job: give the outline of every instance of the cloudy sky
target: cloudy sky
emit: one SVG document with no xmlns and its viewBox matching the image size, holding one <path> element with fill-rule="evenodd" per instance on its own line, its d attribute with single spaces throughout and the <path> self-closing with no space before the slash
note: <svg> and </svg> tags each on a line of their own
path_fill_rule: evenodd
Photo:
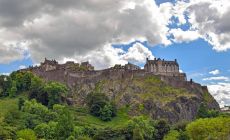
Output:
<svg viewBox="0 0 230 140">
<path fill-rule="evenodd" d="M 187 73 L 188 77 L 193 79 L 198 82 L 208 86 L 210 91 L 221 105 L 230 105 L 230 5 L 229 0 L 134 0 L 36 0 L 0 0 L 0 74 L 6 74 L 15 70 L 37 64 L 46 58 L 53 59 L 63 62 L 68 60 L 83 61 L 89 61 L 98 69 L 106 68 L 118 63 L 124 64 L 130 62 L 143 66 L 146 56 L 152 59 L 155 57 L 161 57 L 169 60 L 178 59 L 182 71 Z"/>
</svg>

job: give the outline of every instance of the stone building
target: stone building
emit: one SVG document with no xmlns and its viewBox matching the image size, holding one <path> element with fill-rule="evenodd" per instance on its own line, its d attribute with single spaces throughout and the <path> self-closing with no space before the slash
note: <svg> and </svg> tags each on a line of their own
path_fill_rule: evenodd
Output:
<svg viewBox="0 0 230 140">
<path fill-rule="evenodd" d="M 130 71 L 136 70 L 140 70 L 141 68 L 139 66 L 132 64 L 128 62 L 129 63 L 124 65 L 118 64 L 117 64 L 110 68 L 110 69 L 117 70 L 132 70 Z"/>
<path fill-rule="evenodd" d="M 155 75 L 169 76 L 174 77 L 181 80 L 185 81 L 187 80 L 186 75 L 185 73 L 180 73 L 179 70 L 179 65 L 176 59 L 173 61 L 167 61 L 163 59 L 163 60 L 159 58 L 157 60 L 156 58 L 153 60 L 149 60 L 147 57 L 146 61 L 146 65 L 145 63 L 144 69 L 147 73 L 151 73 Z"/>
<path fill-rule="evenodd" d="M 41 68 L 45 71 L 49 71 L 56 70 L 58 66 L 58 62 L 55 60 L 49 60 L 45 58 L 45 61 L 41 63 Z"/>
<path fill-rule="evenodd" d="M 179 73 L 179 63 L 178 65 L 176 58 L 175 61 L 166 61 L 163 59 L 162 61 L 160 58 L 156 59 L 156 58 L 153 60 L 149 60 L 147 57 L 146 61 L 146 65 L 145 63 L 144 70 L 145 68 L 146 72 L 150 72 L 158 74 L 171 73 L 175 73 L 175 74 Z"/>
<path fill-rule="evenodd" d="M 86 62 L 82 62 L 81 65 L 81 66 L 86 68 L 87 70 L 92 71 L 94 70 L 94 68 L 87 60 Z"/>
<path fill-rule="evenodd" d="M 141 68 L 139 66 L 129 63 L 124 66 L 126 70 L 140 70 Z"/>
</svg>

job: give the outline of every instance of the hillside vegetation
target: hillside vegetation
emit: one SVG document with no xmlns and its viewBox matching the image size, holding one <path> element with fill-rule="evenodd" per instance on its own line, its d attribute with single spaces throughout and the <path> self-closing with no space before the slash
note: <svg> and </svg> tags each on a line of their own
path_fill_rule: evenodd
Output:
<svg viewBox="0 0 230 140">
<path fill-rule="evenodd" d="M 197 94 L 190 92 L 185 89 L 174 88 L 164 83 L 158 78 L 153 76 L 131 80 L 115 81 L 104 80 L 91 87 L 85 85 L 73 91 L 62 84 L 53 81 L 47 82 L 31 73 L 14 72 L 9 76 L 0 76 L 0 139 L 37 140 L 37 139 L 56 140 L 88 140 L 92 139 L 97 140 L 104 140 L 108 139 L 113 140 L 170 140 L 178 139 L 180 140 L 199 139 L 225 139 L 229 138 L 230 130 L 230 118 L 228 114 L 222 114 L 217 111 L 208 109 L 207 104 L 210 99 L 207 94 L 204 100 L 200 100 Z M 193 103 L 197 103 L 197 100 L 202 101 L 195 113 L 196 115 L 193 122 L 190 120 L 178 121 L 176 117 L 186 118 L 183 109 Z M 74 104 L 69 106 L 68 99 L 72 97 Z M 159 114 L 164 117 L 157 118 Z M 84 90 L 86 94 L 82 94 Z"/>
</svg>

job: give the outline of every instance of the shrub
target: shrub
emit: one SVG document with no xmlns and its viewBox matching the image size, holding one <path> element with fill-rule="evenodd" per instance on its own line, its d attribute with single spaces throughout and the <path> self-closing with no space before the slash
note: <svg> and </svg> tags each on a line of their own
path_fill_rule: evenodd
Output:
<svg viewBox="0 0 230 140">
<path fill-rule="evenodd" d="M 49 82 L 51 83 L 47 83 L 44 88 L 44 91 L 48 93 L 48 105 L 50 108 L 53 107 L 54 104 L 58 104 L 61 103 L 61 97 L 62 95 L 66 95 L 67 91 L 67 87 L 65 85 L 55 82 Z"/>
<path fill-rule="evenodd" d="M 180 133 L 176 130 L 171 130 L 171 132 L 170 130 L 168 134 L 164 136 L 164 140 L 178 140 L 180 136 Z"/>
<path fill-rule="evenodd" d="M 56 135 L 56 129 L 57 123 L 55 122 L 49 122 L 48 124 L 44 123 L 37 125 L 34 130 L 36 133 L 39 139 L 40 138 L 51 139 L 55 139 Z"/>
<path fill-rule="evenodd" d="M 197 118 L 211 118 L 219 116 L 219 111 L 215 110 L 209 110 L 206 104 L 202 103 L 201 103 L 198 110 L 197 114 Z"/>
<path fill-rule="evenodd" d="M 61 139 L 65 139 L 69 137 L 73 132 L 74 128 L 74 124 L 72 115 L 66 108 L 64 109 L 63 110 L 58 119 L 57 128 L 56 126 L 57 134 L 58 138 Z"/>
<path fill-rule="evenodd" d="M 128 127 L 129 131 L 131 131 L 133 135 L 133 138 L 142 138 L 142 136 L 145 140 L 149 140 L 154 139 L 156 130 L 155 131 L 154 125 L 155 125 L 153 121 L 152 123 L 152 120 L 144 118 L 143 116 L 138 116 L 140 117 L 135 117 L 131 120 L 128 123 Z"/>
<path fill-rule="evenodd" d="M 222 139 L 220 140 L 228 139 L 230 136 L 230 117 L 220 117 L 216 118 L 211 118 L 199 119 L 187 125 L 186 130 L 191 139 L 198 139 L 196 140 L 203 139 L 212 139 L 217 140 Z"/>
<path fill-rule="evenodd" d="M 158 140 L 162 140 L 167 133 L 169 132 L 170 128 L 169 124 L 164 120 L 159 120 L 156 124 L 155 128 L 156 130 L 156 139 Z"/>
<path fill-rule="evenodd" d="M 109 121 L 113 118 L 112 117 L 116 116 L 116 108 L 114 103 L 110 102 L 110 101 L 106 95 L 102 93 L 90 93 L 87 97 L 87 103 L 89 107 L 90 111 L 91 114 L 95 116 L 100 118 L 101 120 L 105 121 Z"/>
<path fill-rule="evenodd" d="M 24 105 L 25 100 L 21 97 L 18 99 L 18 109 L 21 110 Z"/>
<path fill-rule="evenodd" d="M 34 131 L 30 129 L 23 129 L 25 130 L 21 130 L 17 132 L 17 138 L 19 139 L 20 138 L 26 140 L 36 140 L 37 139 Z"/>
</svg>

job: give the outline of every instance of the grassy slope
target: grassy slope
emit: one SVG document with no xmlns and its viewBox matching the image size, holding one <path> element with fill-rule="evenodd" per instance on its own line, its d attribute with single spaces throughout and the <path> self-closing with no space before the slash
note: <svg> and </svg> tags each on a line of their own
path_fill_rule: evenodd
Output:
<svg viewBox="0 0 230 140">
<path fill-rule="evenodd" d="M 117 116 L 112 119 L 112 121 L 108 122 L 101 121 L 100 119 L 91 115 L 87 113 L 86 109 L 69 107 L 71 111 L 74 115 L 76 122 L 77 123 L 81 125 L 86 125 L 93 126 L 98 128 L 113 127 L 118 127 L 122 126 L 127 123 L 130 118 L 129 117 L 127 114 L 127 109 L 125 108 L 118 110 Z M 3 121 L 4 117 L 8 111 L 13 110 L 17 110 L 18 104 L 18 97 L 14 98 L 8 98 L 0 99 L 0 123 Z"/>
<path fill-rule="evenodd" d="M 70 108 L 74 114 L 75 118 L 77 124 L 82 125 L 86 125 L 93 126 L 99 128 L 113 127 L 112 128 L 120 127 L 124 126 L 130 119 L 130 118 L 127 113 L 128 112 L 128 108 L 123 108 L 118 110 L 117 114 L 118 115 L 111 120 L 113 121 L 105 122 L 103 121 L 98 118 L 91 115 L 84 109 L 80 108 Z"/>
</svg>

